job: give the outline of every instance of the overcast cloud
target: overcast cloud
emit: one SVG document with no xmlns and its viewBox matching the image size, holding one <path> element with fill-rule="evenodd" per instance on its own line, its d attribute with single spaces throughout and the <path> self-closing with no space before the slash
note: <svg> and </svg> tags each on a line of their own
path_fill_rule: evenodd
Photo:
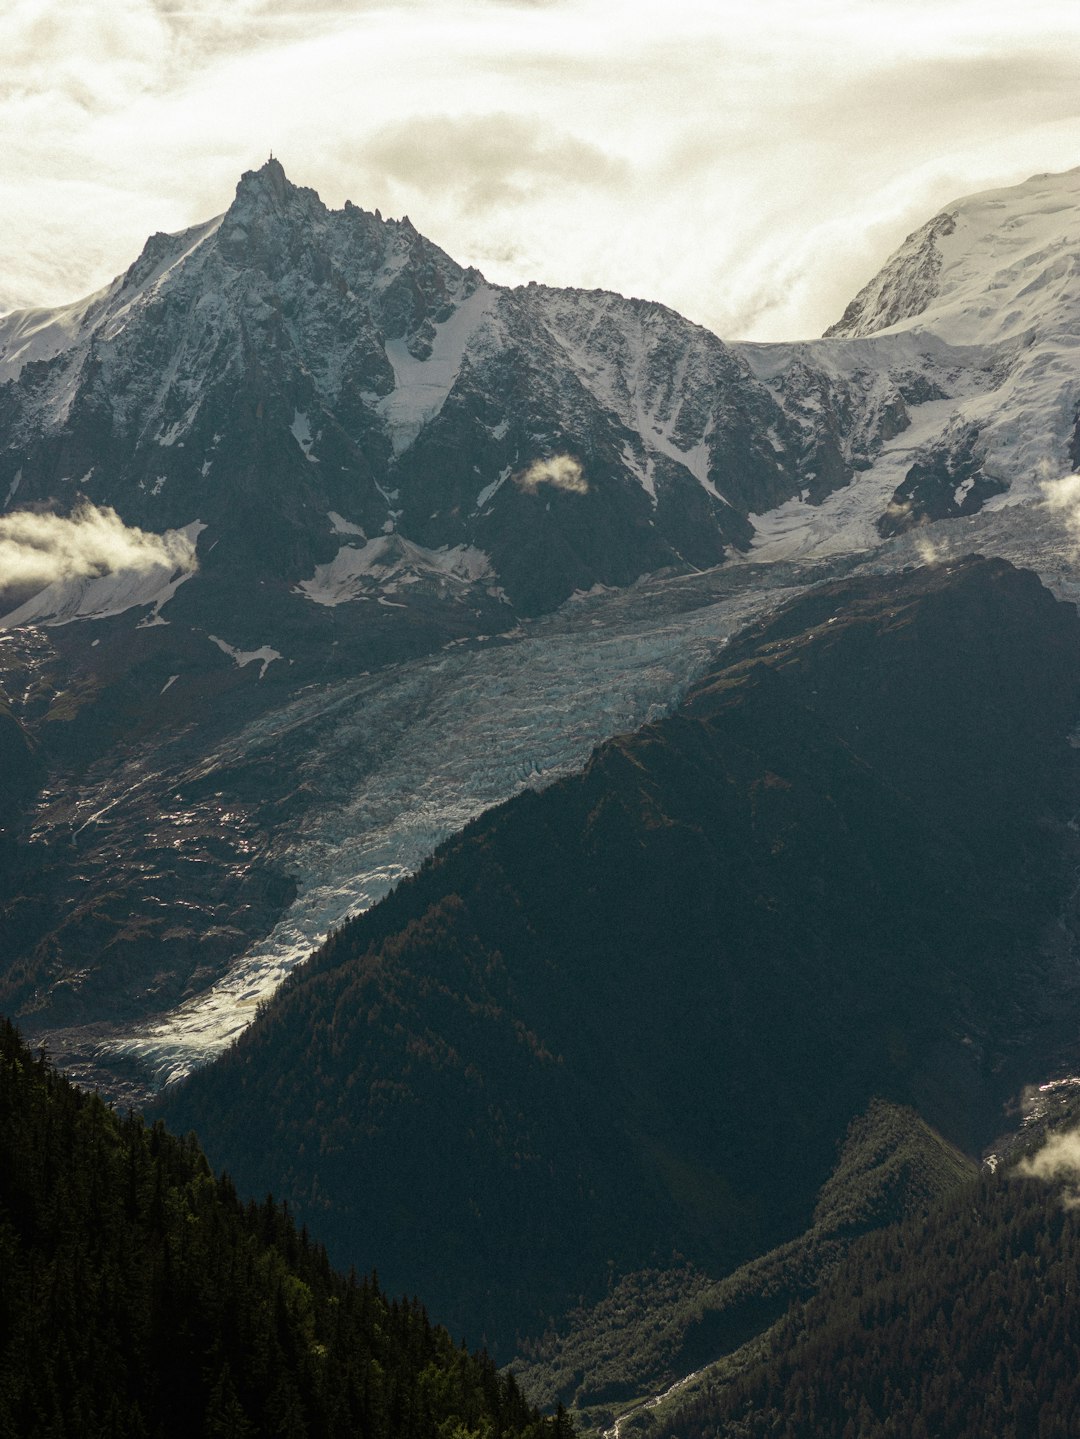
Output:
<svg viewBox="0 0 1080 1439">
<path fill-rule="evenodd" d="M 225 209 L 240 174 L 275 152 L 294 181 L 314 187 L 334 207 L 347 199 L 412 221 L 463 263 L 474 263 L 495 281 L 601 286 L 664 301 L 729 338 L 800 338 L 820 333 L 909 231 L 957 195 L 1080 163 L 1080 12 L 1071 0 L 902 0 L 669 0 L 662 5 L 611 0 L 310 0 L 232 0 L 227 7 L 164 0 L 8 0 L 0 12 L 0 211 L 0 306 L 68 302 L 121 272 L 154 230 L 180 228 Z"/>
</svg>

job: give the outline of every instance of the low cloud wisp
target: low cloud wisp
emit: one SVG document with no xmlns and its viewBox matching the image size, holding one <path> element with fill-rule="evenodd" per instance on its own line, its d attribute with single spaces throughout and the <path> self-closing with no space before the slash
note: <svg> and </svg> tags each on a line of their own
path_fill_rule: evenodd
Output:
<svg viewBox="0 0 1080 1439">
<path fill-rule="evenodd" d="M 1048 509 L 1062 514 L 1069 529 L 1080 537 L 1080 474 L 1074 473 L 1059 479 L 1042 481 L 1040 486 L 1043 496 L 1043 502 Z"/>
<path fill-rule="evenodd" d="M 569 493 L 583 495 L 588 492 L 589 486 L 580 462 L 570 454 L 561 454 L 549 458 L 536 460 L 523 471 L 514 476 L 514 482 L 526 493 L 536 493 L 542 484 Z"/>
<path fill-rule="evenodd" d="M 1041 1149 L 1018 1164 L 1015 1171 L 1018 1176 L 1036 1178 L 1051 1183 L 1060 1183 L 1062 1187 L 1062 1204 L 1069 1209 L 1080 1208 L 1080 1129 L 1053 1134 Z"/>
<path fill-rule="evenodd" d="M 126 526 L 114 510 L 84 503 L 67 516 L 22 511 L 0 516 L 0 589 L 41 588 L 55 582 L 126 572 L 144 573 L 154 570 L 194 572 L 197 568 L 195 545 L 182 531 L 172 530 L 160 535 Z"/>
</svg>

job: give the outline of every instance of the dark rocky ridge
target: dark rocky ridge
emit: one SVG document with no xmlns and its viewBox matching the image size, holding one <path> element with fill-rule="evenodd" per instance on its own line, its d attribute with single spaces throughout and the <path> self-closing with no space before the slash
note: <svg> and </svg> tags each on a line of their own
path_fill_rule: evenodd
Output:
<svg viewBox="0 0 1080 1439">
<path fill-rule="evenodd" d="M 862 1234 L 923 1215 L 944 1196 L 977 1176 L 977 1166 L 947 1143 L 911 1111 L 876 1099 L 866 1113 L 853 1121 L 839 1147 L 836 1166 L 819 1195 L 809 1231 L 718 1280 L 688 1266 L 627 1275 L 594 1307 L 573 1312 L 565 1326 L 530 1343 L 512 1367 L 529 1398 L 547 1408 L 563 1402 L 586 1432 L 610 1430 L 618 1413 L 620 1433 L 646 1434 L 667 1417 L 655 1396 L 666 1395 L 676 1405 L 700 1387 L 706 1365 L 709 1379 L 746 1343 L 760 1350 L 764 1334 L 793 1305 L 810 1297 Z"/>
<path fill-rule="evenodd" d="M 364 1264 L 372 1254 L 395 1286 L 422 1286 L 451 1324 L 503 1347 L 616 1274 L 682 1254 L 717 1273 L 803 1230 L 843 1129 L 875 1092 L 911 1104 L 955 1142 L 976 1153 L 1000 1127 L 1001 1105 L 1075 1028 L 1077 988 L 1043 943 L 1048 925 L 1067 910 L 1077 855 L 1068 825 L 1077 809 L 1078 756 L 1065 739 L 1080 710 L 1080 621 L 1028 575 L 1000 561 L 970 560 L 954 567 L 824 585 L 744 635 L 672 718 L 600 747 L 584 775 L 510 802 L 472 825 L 381 905 L 344 929 L 294 977 L 229 1055 L 165 1098 L 170 1121 L 197 1129 L 212 1155 L 254 1193 L 273 1179 L 341 1259 Z"/>
<path fill-rule="evenodd" d="M 877 522 L 878 533 L 885 539 L 937 520 L 957 518 L 979 513 L 987 499 L 1008 490 L 1006 482 L 984 473 L 977 429 L 970 427 L 943 439 L 912 465 L 903 482 L 895 491 L 885 513 Z"/>
</svg>

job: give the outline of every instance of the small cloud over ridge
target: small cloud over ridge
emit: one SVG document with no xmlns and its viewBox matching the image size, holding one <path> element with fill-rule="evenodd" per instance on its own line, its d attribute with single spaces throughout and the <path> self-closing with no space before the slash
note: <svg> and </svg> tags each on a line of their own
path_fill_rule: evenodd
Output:
<svg viewBox="0 0 1080 1439">
<path fill-rule="evenodd" d="M 568 454 L 561 454 L 548 458 L 536 460 L 523 471 L 513 477 L 518 487 L 528 493 L 535 493 L 542 484 L 565 492 L 583 495 L 590 489 L 579 460 Z"/>
<path fill-rule="evenodd" d="M 1064 511 L 1071 520 L 1080 510 L 1080 474 L 1074 473 L 1057 479 L 1043 479 L 1040 485 L 1045 505 L 1052 510 Z"/>
<path fill-rule="evenodd" d="M 0 516 L 0 587 L 9 588 L 43 587 L 51 583 L 121 572 L 145 573 L 155 569 L 192 572 L 198 567 L 194 542 L 179 529 L 158 535 L 125 525 L 114 509 L 86 503 L 77 507 L 70 516 L 22 511 Z"/>
</svg>

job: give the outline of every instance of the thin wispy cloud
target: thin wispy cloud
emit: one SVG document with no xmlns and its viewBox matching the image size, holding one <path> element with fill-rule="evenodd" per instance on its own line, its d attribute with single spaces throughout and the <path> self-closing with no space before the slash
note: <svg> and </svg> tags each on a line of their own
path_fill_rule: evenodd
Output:
<svg viewBox="0 0 1080 1439">
<path fill-rule="evenodd" d="M 1070 165 L 1080 156 L 1080 107 L 1074 79 L 1080 54 L 1080 16 L 1070 4 L 908 0 L 772 0 L 614 4 L 614 0 L 383 0 L 367 5 L 349 0 L 245 0 L 215 8 L 169 0 L 116 0 L 86 7 L 71 0 L 14 0 L 0 12 L 0 121 L 6 141 L 0 160 L 0 306 L 74 300 L 124 269 L 150 231 L 181 228 L 226 208 L 239 174 L 276 152 L 295 181 L 316 188 L 326 200 L 403 213 L 460 261 L 477 265 L 495 281 L 601 286 L 665 302 L 729 337 L 794 338 L 820 333 L 907 232 L 956 195 Z"/>
<path fill-rule="evenodd" d="M 455 197 L 464 212 L 483 217 L 499 207 L 551 194 L 552 189 L 620 189 L 630 176 L 629 163 L 536 118 L 497 113 L 492 115 L 463 117 L 443 116 L 421 117 L 392 124 L 375 133 L 364 147 L 364 163 L 369 173 L 377 175 L 380 187 Z"/>
<path fill-rule="evenodd" d="M 0 516 L 0 583 L 4 590 L 40 588 L 55 582 L 121 573 L 144 573 L 161 569 L 166 577 L 178 571 L 192 573 L 197 567 L 194 543 L 180 530 L 158 535 L 125 525 L 114 510 L 85 503 L 66 517 L 54 514 L 20 511 Z"/>
<path fill-rule="evenodd" d="M 1073 473 L 1056 479 L 1043 479 L 1040 485 L 1044 507 L 1057 517 L 1069 535 L 1075 556 L 1080 556 L 1080 474 Z"/>
</svg>

